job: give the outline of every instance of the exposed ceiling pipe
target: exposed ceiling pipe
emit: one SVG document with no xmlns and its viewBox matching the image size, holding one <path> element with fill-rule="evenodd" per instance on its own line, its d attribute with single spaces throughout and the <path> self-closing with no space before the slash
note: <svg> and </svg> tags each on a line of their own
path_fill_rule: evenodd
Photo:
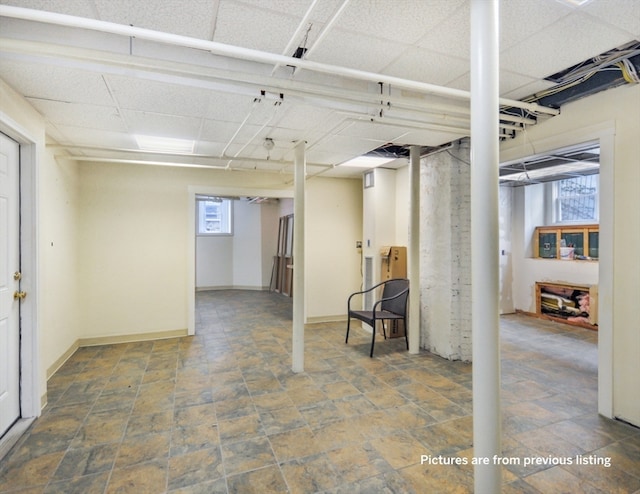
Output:
<svg viewBox="0 0 640 494">
<path fill-rule="evenodd" d="M 270 118 L 262 125 L 242 147 L 238 150 L 236 154 L 234 154 L 234 158 L 237 158 L 255 139 L 273 120 L 278 113 L 279 108 L 280 109 L 281 105 L 276 106 L 274 111 Z M 228 160 L 227 167 L 230 167 L 232 160 Z"/>
<path fill-rule="evenodd" d="M 160 156 L 187 159 L 191 161 L 204 160 L 218 161 L 225 163 L 229 161 L 247 162 L 252 163 L 277 164 L 287 166 L 291 165 L 291 161 L 284 160 L 268 159 L 226 155 L 222 156 L 199 154 L 163 153 L 155 151 L 149 151 L 137 149 L 117 148 L 94 146 L 55 144 L 49 143 L 45 146 L 50 149 L 58 150 L 77 151 L 106 151 L 114 153 L 147 155 L 151 157 L 155 157 Z M 94 157 L 83 155 L 71 155 L 59 153 L 55 155 L 81 161 L 84 160 L 94 159 Z M 333 165 L 323 163 L 311 162 L 307 162 L 308 166 L 319 167 L 332 167 Z M 144 162 L 154 162 L 157 160 L 148 159 Z M 95 157 L 95 159 L 108 159 L 104 157 Z M 220 168 L 226 168 L 226 165 L 220 165 Z"/>
<path fill-rule="evenodd" d="M 134 69 L 137 77 L 208 89 L 216 90 L 255 97 L 263 90 L 286 93 L 288 98 L 298 96 L 307 102 L 309 98 L 335 102 L 344 109 L 344 104 L 354 105 L 379 105 L 380 97 L 376 94 L 286 79 L 270 78 L 256 74 L 251 74 L 201 67 L 173 61 L 143 58 L 133 55 L 123 55 L 87 49 L 5 38 L 0 38 L 0 52 L 25 55 L 32 61 L 50 63 L 56 61 L 63 66 L 74 66 L 82 63 L 82 68 L 121 75 Z M 392 108 L 409 110 L 437 116 L 455 114 L 469 116 L 469 107 L 438 102 L 422 101 L 418 98 L 388 95 L 384 99 Z M 530 124 L 535 124 L 535 120 L 528 119 Z"/>
<path fill-rule="evenodd" d="M 303 17 L 298 26 L 296 30 L 284 50 L 282 54 L 287 55 L 291 53 L 291 52 L 298 42 L 298 38 L 307 25 L 309 19 L 312 13 L 312 12 L 319 0 L 313 0 Z M 276 64 L 272 70 L 271 75 L 273 76 L 276 71 L 282 64 Z"/>
<path fill-rule="evenodd" d="M 323 29 L 320 33 L 318 37 L 311 47 L 304 53 L 303 52 L 302 58 L 307 59 L 310 54 L 317 49 L 317 48 L 327 35 L 332 28 L 335 23 L 341 15 L 347 6 L 350 0 L 344 0 L 340 7 L 337 9 L 329 21 L 325 25 Z"/>
<path fill-rule="evenodd" d="M 135 56 L 124 56 L 116 54 L 30 41 L 0 38 L 0 51 L 34 56 L 38 60 L 43 57 L 52 57 L 91 63 L 93 69 L 111 72 L 110 67 L 129 69 L 135 69 L 138 77 L 151 73 L 171 75 L 180 74 L 180 80 L 170 80 L 187 86 L 191 80 L 184 77 L 195 77 L 200 81 L 204 79 L 209 80 L 223 79 L 234 83 L 233 88 L 227 88 L 226 93 L 233 89 L 242 94 L 259 94 L 260 88 L 279 92 L 286 92 L 288 96 L 299 96 L 305 99 L 310 95 L 339 103 L 344 102 L 362 105 L 379 105 L 379 95 L 291 80 L 273 79 L 258 75 L 210 69 L 166 60 L 151 60 Z M 454 114 L 469 116 L 469 108 L 450 104 L 421 101 L 416 98 L 386 95 L 384 99 L 390 106 L 392 110 L 408 110 L 412 113 L 420 113 L 446 119 L 455 119 Z M 536 125 L 536 120 L 515 115 L 511 115 L 502 113 L 499 120 L 527 125 Z M 246 87 L 241 91 L 237 90 L 243 83 Z M 195 86 L 203 87 L 202 83 L 198 82 Z M 244 121 L 238 131 L 245 125 Z"/>
<path fill-rule="evenodd" d="M 450 98 L 470 101 L 470 92 L 402 78 L 305 60 L 206 40 L 92 19 L 5 5 L 0 5 L 0 16 L 109 33 L 129 37 L 133 37 L 166 44 L 204 50 L 222 56 L 263 63 L 289 65 L 307 70 L 365 81 L 389 84 L 395 87 L 409 89 L 428 94 L 436 94 Z M 530 112 L 552 115 L 558 115 L 560 110 L 544 107 L 536 104 L 503 98 L 499 98 L 500 105 L 525 109 Z"/>
<path fill-rule="evenodd" d="M 254 172 L 256 169 L 240 168 L 236 167 L 232 168 L 228 168 L 223 165 L 212 165 L 189 163 L 127 159 L 117 158 L 108 158 L 97 156 L 84 156 L 58 155 L 58 157 L 66 160 L 79 162 L 92 163 L 103 163 L 126 164 L 161 166 L 189 168 L 208 169 L 223 171 L 229 171 Z M 262 168 L 257 171 L 267 173 L 278 174 L 282 175 L 282 169 L 274 169 Z M 266 160 L 262 160 L 266 163 L 273 164 L 273 162 Z M 331 165 L 320 165 L 326 167 L 331 168 Z M 287 166 L 291 166 L 291 163 L 286 163 Z"/>
<path fill-rule="evenodd" d="M 228 142 L 221 153 L 221 157 L 225 155 L 228 149 L 232 144 L 237 136 L 241 131 L 253 113 L 254 110 L 259 102 L 259 100 L 255 99 L 254 100 L 251 108 L 246 116 L 240 124 L 233 135 Z"/>
</svg>

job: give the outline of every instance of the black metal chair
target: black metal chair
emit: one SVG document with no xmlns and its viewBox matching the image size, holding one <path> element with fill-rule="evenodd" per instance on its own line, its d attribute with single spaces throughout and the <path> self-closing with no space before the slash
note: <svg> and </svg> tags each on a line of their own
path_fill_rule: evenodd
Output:
<svg viewBox="0 0 640 494">
<path fill-rule="evenodd" d="M 369 289 L 353 293 L 348 297 L 348 319 L 345 343 L 348 343 L 351 318 L 357 319 L 371 326 L 372 328 L 372 339 L 370 357 L 372 357 L 374 349 L 376 330 L 376 321 L 381 321 L 385 340 L 386 336 L 385 320 L 397 322 L 401 320 L 404 324 L 405 336 L 407 348 L 409 348 L 407 326 L 407 310 L 409 290 L 409 279 L 391 279 L 377 284 Z M 351 300 L 354 296 L 374 291 L 381 286 L 383 287 L 381 298 L 375 302 L 371 310 L 351 310 Z"/>
</svg>

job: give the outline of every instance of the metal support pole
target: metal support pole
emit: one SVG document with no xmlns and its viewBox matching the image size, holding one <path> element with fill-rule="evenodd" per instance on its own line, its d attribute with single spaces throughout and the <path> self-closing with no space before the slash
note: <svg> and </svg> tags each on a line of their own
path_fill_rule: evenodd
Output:
<svg viewBox="0 0 640 494">
<path fill-rule="evenodd" d="M 420 146 L 410 146 L 410 220 L 409 243 L 409 268 L 410 290 L 409 337 L 409 352 L 412 354 L 419 354 L 421 325 L 420 324 L 420 271 L 419 267 L 420 251 Z"/>
<path fill-rule="evenodd" d="M 304 254 L 305 250 L 304 242 L 305 238 L 304 232 L 305 224 L 305 188 L 306 168 L 305 141 L 300 141 L 295 145 L 294 168 L 294 220 L 293 243 L 293 323 L 292 346 L 292 369 L 294 373 L 304 372 L 304 338 L 305 304 L 304 270 L 305 266 Z"/>
<path fill-rule="evenodd" d="M 497 494 L 501 492 L 501 466 L 494 463 L 494 455 L 501 456 L 500 367 L 499 340 L 499 265 L 498 192 L 499 138 L 498 133 L 499 113 L 499 15 L 498 0 L 472 0 L 471 5 L 471 216 L 472 264 L 473 424 L 474 457 L 483 459 L 489 464 L 476 464 L 474 471 L 474 492 L 486 494 Z"/>
</svg>

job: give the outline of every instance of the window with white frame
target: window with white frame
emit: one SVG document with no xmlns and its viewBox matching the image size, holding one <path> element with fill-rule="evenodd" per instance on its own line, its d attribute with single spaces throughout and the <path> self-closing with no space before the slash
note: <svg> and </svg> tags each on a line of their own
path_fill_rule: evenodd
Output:
<svg viewBox="0 0 640 494">
<path fill-rule="evenodd" d="M 232 227 L 233 223 L 232 218 L 233 210 L 232 203 L 232 199 L 219 197 L 203 196 L 196 196 L 196 230 L 198 235 L 232 235 L 233 231 Z"/>
<path fill-rule="evenodd" d="M 598 208 L 599 174 L 593 174 L 591 175 L 580 176 L 559 180 L 554 183 L 555 223 L 571 223 L 598 222 Z"/>
</svg>

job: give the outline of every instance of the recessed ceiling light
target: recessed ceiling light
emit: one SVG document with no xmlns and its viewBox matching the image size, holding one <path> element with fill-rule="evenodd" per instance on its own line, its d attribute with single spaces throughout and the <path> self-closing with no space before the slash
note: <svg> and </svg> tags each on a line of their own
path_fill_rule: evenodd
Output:
<svg viewBox="0 0 640 494">
<path fill-rule="evenodd" d="M 372 156 L 363 155 L 350 160 L 344 162 L 339 165 L 342 167 L 373 168 L 378 167 L 395 160 L 395 158 Z"/>
<path fill-rule="evenodd" d="M 164 153 L 189 154 L 193 154 L 195 143 L 195 141 L 189 140 L 163 137 L 140 135 L 134 135 L 136 141 L 140 150 Z"/>
</svg>

